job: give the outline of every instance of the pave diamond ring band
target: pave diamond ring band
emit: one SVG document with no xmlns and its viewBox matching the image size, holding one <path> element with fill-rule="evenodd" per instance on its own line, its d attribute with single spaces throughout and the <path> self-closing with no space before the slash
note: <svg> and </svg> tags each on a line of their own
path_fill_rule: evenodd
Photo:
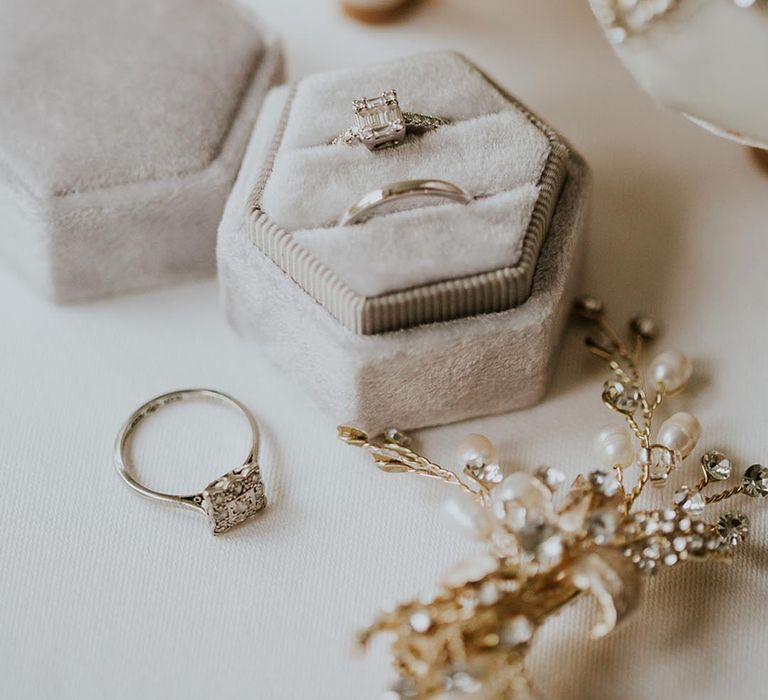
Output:
<svg viewBox="0 0 768 700">
<path fill-rule="evenodd" d="M 136 410 L 127 420 L 118 434 L 114 449 L 114 461 L 118 474 L 128 486 L 142 496 L 191 508 L 206 515 L 213 534 L 218 535 L 253 516 L 266 506 L 266 499 L 257 458 L 258 454 L 258 428 L 254 417 L 244 405 L 229 395 L 210 389 L 187 389 L 164 394 L 152 399 Z M 142 421 L 163 407 L 186 400 L 206 400 L 221 404 L 233 409 L 246 419 L 251 432 L 251 443 L 246 457 L 241 466 L 211 482 L 202 492 L 186 496 L 169 494 L 153 490 L 140 483 L 135 477 L 129 449 L 131 437 Z"/>
<path fill-rule="evenodd" d="M 401 111 L 396 92 L 393 88 L 374 98 L 361 98 L 353 102 L 356 120 L 356 125 L 348 129 L 332 142 L 351 145 L 361 143 L 373 151 L 398 145 L 402 143 L 407 133 L 419 133 L 436 129 L 449 123 L 447 119 L 441 117 Z"/>
<path fill-rule="evenodd" d="M 473 197 L 463 189 L 456 185 L 447 181 L 431 179 L 421 179 L 396 182 L 368 193 L 344 211 L 338 221 L 339 226 L 351 225 L 369 219 L 377 209 L 402 200 L 416 197 L 421 198 L 442 198 L 466 204 L 472 201 Z"/>
</svg>

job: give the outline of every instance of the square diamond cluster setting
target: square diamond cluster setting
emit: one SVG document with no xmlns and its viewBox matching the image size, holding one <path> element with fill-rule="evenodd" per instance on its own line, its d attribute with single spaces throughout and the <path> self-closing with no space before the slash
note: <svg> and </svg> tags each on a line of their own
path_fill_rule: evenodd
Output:
<svg viewBox="0 0 768 700">
<path fill-rule="evenodd" d="M 399 105 L 395 90 L 390 90 L 377 97 L 355 100 L 353 104 L 357 121 L 357 136 L 369 149 L 378 149 L 398 145 L 405 138 L 406 128 L 404 117 Z"/>
<path fill-rule="evenodd" d="M 209 518 L 209 524 L 214 535 L 223 533 L 258 513 L 267 504 L 258 464 L 250 464 L 228 473 L 210 484 L 203 492 L 202 506 Z"/>
</svg>

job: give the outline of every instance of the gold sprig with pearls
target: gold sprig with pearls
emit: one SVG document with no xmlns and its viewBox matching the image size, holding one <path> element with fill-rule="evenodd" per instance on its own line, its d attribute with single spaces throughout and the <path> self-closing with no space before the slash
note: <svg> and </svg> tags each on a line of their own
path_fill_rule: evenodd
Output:
<svg viewBox="0 0 768 700">
<path fill-rule="evenodd" d="M 727 512 L 711 523 L 700 518 L 710 507 L 738 495 L 761 497 L 768 495 L 768 469 L 756 464 L 746 468 L 738 483 L 707 494 L 713 484 L 724 484 L 734 473 L 732 461 L 719 449 L 710 449 L 701 456 L 698 482 L 677 489 L 666 509 L 642 509 L 635 507 L 646 486 L 664 488 L 670 475 L 682 468 L 696 449 L 702 429 L 691 413 L 677 411 L 655 430 L 655 415 L 668 398 L 684 391 L 694 371 L 690 360 L 678 351 L 661 352 L 648 366 L 648 386 L 641 371 L 643 348 L 657 336 L 656 324 L 644 315 L 630 319 L 628 342 L 608 323 L 602 302 L 593 297 L 581 297 L 575 311 L 594 328 L 586 342 L 588 349 L 607 364 L 612 376 L 603 384 L 602 401 L 623 420 L 600 431 L 594 443 L 600 468 L 577 477 L 564 496 L 558 497 L 565 475 L 555 468 L 541 468 L 532 474 L 518 470 L 505 477 L 492 442 L 482 435 L 471 435 L 461 444 L 459 472 L 439 466 L 412 449 L 409 438 L 394 428 L 376 439 L 349 425 L 337 428 L 341 440 L 368 452 L 381 470 L 390 473 L 411 473 L 434 478 L 456 487 L 454 498 L 446 502 L 446 511 L 467 534 L 487 544 L 487 552 L 461 563 L 443 577 L 437 594 L 403 603 L 380 615 L 358 638 L 363 648 L 377 633 L 393 633 L 392 654 L 399 681 L 388 693 L 389 698 L 433 698 L 445 693 L 495 699 L 536 698 L 524 661 L 538 628 L 565 605 L 585 592 L 597 599 L 599 615 L 590 632 L 593 639 L 607 635 L 639 605 L 643 576 L 688 560 L 727 559 L 748 534 L 750 521 L 742 512 Z"/>
</svg>

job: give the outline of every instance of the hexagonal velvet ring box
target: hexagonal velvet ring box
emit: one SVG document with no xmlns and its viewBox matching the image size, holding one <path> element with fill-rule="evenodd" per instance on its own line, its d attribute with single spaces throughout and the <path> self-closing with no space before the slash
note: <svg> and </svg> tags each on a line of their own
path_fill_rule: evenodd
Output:
<svg viewBox="0 0 768 700">
<path fill-rule="evenodd" d="M 376 432 L 393 425 L 412 429 L 531 405 L 543 396 L 577 280 L 589 205 L 590 177 L 586 164 L 555 131 L 463 57 L 449 51 L 414 56 L 381 65 L 310 76 L 291 87 L 274 89 L 267 98 L 219 231 L 219 268 L 225 303 L 231 322 L 243 336 L 257 340 L 275 364 L 299 379 L 333 419 Z M 394 87 L 402 110 L 448 120 L 441 128 L 408 134 L 400 145 L 375 152 L 337 137 L 355 123 L 356 98 L 380 93 Z M 472 196 L 470 203 L 410 200 L 350 227 L 336 223 L 343 210 L 369 191 L 396 181 L 435 177 L 458 185 Z"/>
<path fill-rule="evenodd" d="M 6 0 L 0 25 L 0 216 L 3 221 L 0 252 L 39 292 L 56 301 L 71 301 L 170 283 L 215 272 L 215 229 L 265 93 L 281 76 L 281 51 L 255 18 L 233 1 L 181 0 L 135 0 L 129 3 L 105 3 L 98 0 L 72 0 L 66 3 Z"/>
</svg>

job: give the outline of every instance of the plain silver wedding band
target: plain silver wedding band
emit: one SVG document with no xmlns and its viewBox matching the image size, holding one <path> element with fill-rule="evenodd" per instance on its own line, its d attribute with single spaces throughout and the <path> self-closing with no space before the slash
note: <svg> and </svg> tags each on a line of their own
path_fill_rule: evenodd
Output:
<svg viewBox="0 0 768 700">
<path fill-rule="evenodd" d="M 345 210 L 338 220 L 338 226 L 352 225 L 366 219 L 376 211 L 381 206 L 404 199 L 415 197 L 439 197 L 466 204 L 472 201 L 473 197 L 461 187 L 447 181 L 432 179 L 419 179 L 415 180 L 399 181 L 371 191 Z"/>
</svg>

